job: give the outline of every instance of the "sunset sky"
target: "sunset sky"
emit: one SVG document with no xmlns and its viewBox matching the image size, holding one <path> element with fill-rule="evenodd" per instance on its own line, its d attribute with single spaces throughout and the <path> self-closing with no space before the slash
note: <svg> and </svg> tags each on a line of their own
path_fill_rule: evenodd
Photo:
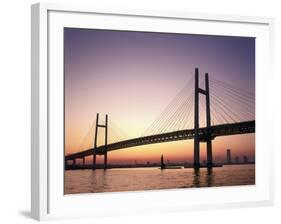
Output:
<svg viewBox="0 0 281 224">
<path fill-rule="evenodd" d="M 100 123 L 104 122 L 105 114 L 108 114 L 110 120 L 131 138 L 141 136 L 190 78 L 194 77 L 194 68 L 198 67 L 201 73 L 200 79 L 204 79 L 203 73 L 208 72 L 210 77 L 224 82 L 248 91 L 254 98 L 255 88 L 255 39 L 247 37 L 234 37 L 180 34 L 136 32 L 69 28 L 65 28 L 64 34 L 65 80 L 65 154 L 82 151 L 93 146 L 94 129 L 93 124 L 96 118 L 96 113 L 100 113 Z M 142 146 L 114 151 L 108 154 L 108 163 L 117 163 L 151 162 L 159 162 L 161 154 L 164 154 L 165 158 L 173 162 L 193 161 L 193 140 L 182 141 Z M 213 142 L 213 154 L 215 160 L 225 160 L 226 148 L 231 148 L 233 157 L 247 155 L 251 161 L 255 157 L 255 134 L 241 135 L 216 138 Z M 205 144 L 201 144 L 201 159 L 205 159 Z M 104 157 L 97 156 L 98 162 Z M 102 144 L 102 139 L 99 139 L 99 144 Z M 86 160 L 90 162 L 91 156 Z"/>
</svg>

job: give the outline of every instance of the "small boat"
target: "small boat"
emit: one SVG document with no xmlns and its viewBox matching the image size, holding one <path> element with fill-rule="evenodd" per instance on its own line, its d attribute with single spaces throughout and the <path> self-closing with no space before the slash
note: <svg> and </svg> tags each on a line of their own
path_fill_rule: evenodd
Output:
<svg viewBox="0 0 281 224">
<path fill-rule="evenodd" d="M 158 168 L 162 170 L 163 169 L 184 169 L 184 167 L 182 166 L 166 166 Z"/>
</svg>

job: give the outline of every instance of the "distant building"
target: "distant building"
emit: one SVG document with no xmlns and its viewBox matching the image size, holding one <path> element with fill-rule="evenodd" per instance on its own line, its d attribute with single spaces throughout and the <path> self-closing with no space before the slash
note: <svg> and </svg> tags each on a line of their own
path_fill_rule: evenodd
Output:
<svg viewBox="0 0 281 224">
<path fill-rule="evenodd" d="M 243 157 L 243 162 L 246 163 L 248 163 L 248 157 L 246 156 Z"/>
<path fill-rule="evenodd" d="M 236 156 L 235 158 L 235 162 L 238 163 L 239 163 L 239 156 Z"/>
<path fill-rule="evenodd" d="M 150 162 L 148 160 L 147 163 L 148 167 L 150 164 Z"/>
<path fill-rule="evenodd" d="M 227 149 L 227 156 L 226 154 L 227 159 L 226 159 L 228 164 L 231 164 L 232 163 L 231 156 L 231 150 L 229 149 Z"/>
</svg>

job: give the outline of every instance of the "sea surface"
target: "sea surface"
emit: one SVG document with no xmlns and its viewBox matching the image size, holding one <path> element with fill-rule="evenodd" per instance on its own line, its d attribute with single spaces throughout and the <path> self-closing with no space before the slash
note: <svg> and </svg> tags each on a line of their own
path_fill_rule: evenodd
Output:
<svg viewBox="0 0 281 224">
<path fill-rule="evenodd" d="M 137 191 L 147 190 L 170 189 L 180 188 L 201 187 L 229 186 L 242 185 L 255 185 L 255 164 L 250 164 L 248 165 L 225 165 L 222 167 L 216 167 L 211 169 L 203 168 L 196 170 L 192 168 L 176 169 L 168 169 L 162 170 L 158 168 L 129 168 L 111 169 L 105 170 L 101 169 L 93 170 L 88 169 L 82 170 L 69 170 L 65 171 L 65 194 L 85 193 L 106 192 Z"/>
</svg>

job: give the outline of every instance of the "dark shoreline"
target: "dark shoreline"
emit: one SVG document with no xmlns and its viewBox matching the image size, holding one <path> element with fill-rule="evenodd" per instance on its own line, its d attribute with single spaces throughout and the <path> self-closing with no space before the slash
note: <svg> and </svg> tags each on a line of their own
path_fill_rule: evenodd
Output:
<svg viewBox="0 0 281 224">
<path fill-rule="evenodd" d="M 160 164 L 152 164 L 148 165 L 144 164 L 131 164 L 133 165 L 127 164 L 122 165 L 118 164 L 111 164 L 113 165 L 108 164 L 107 169 L 120 168 L 159 168 L 160 166 Z M 76 164 L 75 166 L 73 165 L 67 165 L 69 166 L 65 167 L 65 170 L 77 170 L 88 169 L 92 169 L 92 165 L 87 164 L 85 165 Z M 249 162 L 247 163 L 218 163 L 214 164 L 214 167 L 220 167 L 230 165 L 240 165 L 255 164 L 255 162 Z M 188 163 L 181 164 L 177 163 L 178 164 L 168 164 L 169 167 L 176 166 L 181 166 L 185 168 L 194 168 L 192 164 Z M 104 165 L 102 164 L 97 164 L 96 167 L 96 169 L 104 169 Z M 202 164 L 204 165 L 201 165 L 201 168 L 206 168 L 206 165 Z"/>
</svg>

